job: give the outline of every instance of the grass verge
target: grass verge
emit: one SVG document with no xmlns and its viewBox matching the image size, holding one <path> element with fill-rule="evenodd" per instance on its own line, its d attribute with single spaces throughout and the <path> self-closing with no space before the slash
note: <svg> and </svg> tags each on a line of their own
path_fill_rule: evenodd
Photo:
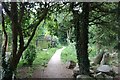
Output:
<svg viewBox="0 0 120 80">
<path fill-rule="evenodd" d="M 38 49 L 37 54 L 37 56 L 33 63 L 33 65 L 37 65 L 46 66 L 48 62 L 57 49 L 58 48 L 51 48 L 51 49 L 39 51 Z"/>
<path fill-rule="evenodd" d="M 64 63 L 70 60 L 77 62 L 76 52 L 74 44 L 70 44 L 72 45 L 65 46 L 67 47 L 62 51 L 61 58 Z"/>
<path fill-rule="evenodd" d="M 41 50 L 37 49 L 37 56 L 33 62 L 33 65 L 31 66 L 23 66 L 23 63 L 22 58 L 20 61 L 18 65 L 17 71 L 16 75 L 17 73 L 16 77 L 19 78 L 23 78 L 28 77 L 28 78 L 32 77 L 32 74 L 36 68 L 41 67 L 41 69 L 47 66 L 48 62 L 52 56 L 58 48 L 49 48 L 51 49 Z M 23 74 L 24 72 L 24 76 Z"/>
<path fill-rule="evenodd" d="M 71 45 L 66 46 L 66 48 L 62 51 L 61 58 L 64 63 L 70 60 L 75 61 L 73 62 L 77 62 L 77 58 L 75 46 L 74 44 L 69 44 Z M 93 59 L 96 54 L 95 49 L 95 47 L 93 46 L 91 47 L 89 47 L 88 50 L 89 55 L 89 59 Z"/>
</svg>

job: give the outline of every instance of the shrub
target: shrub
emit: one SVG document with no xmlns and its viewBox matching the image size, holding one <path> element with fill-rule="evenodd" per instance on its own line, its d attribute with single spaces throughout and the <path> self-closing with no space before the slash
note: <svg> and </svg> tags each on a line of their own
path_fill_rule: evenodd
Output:
<svg viewBox="0 0 120 80">
<path fill-rule="evenodd" d="M 23 60 L 24 64 L 22 65 L 32 65 L 32 64 L 36 57 L 36 49 L 34 45 L 29 45 L 27 49 L 24 53 Z"/>
<path fill-rule="evenodd" d="M 37 48 L 37 56 L 34 61 L 33 64 L 33 65 L 37 66 L 38 65 L 42 66 L 46 66 L 48 63 L 50 59 L 58 48 L 50 48 L 46 50 L 38 50 Z"/>
<path fill-rule="evenodd" d="M 72 45 L 65 46 L 67 47 L 62 51 L 61 58 L 63 62 L 66 62 L 71 60 L 75 62 L 77 62 L 76 50 L 74 44 L 70 44 Z"/>
</svg>

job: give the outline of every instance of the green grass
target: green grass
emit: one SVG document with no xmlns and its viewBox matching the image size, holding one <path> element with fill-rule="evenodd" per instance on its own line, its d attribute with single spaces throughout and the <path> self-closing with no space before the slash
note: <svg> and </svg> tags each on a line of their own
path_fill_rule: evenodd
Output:
<svg viewBox="0 0 120 80">
<path fill-rule="evenodd" d="M 46 66 L 48 62 L 57 49 L 58 48 L 53 48 L 49 49 L 45 51 L 39 51 L 38 49 L 37 54 L 37 56 L 33 63 L 33 65 L 37 65 Z"/>
<path fill-rule="evenodd" d="M 96 46 L 93 45 L 88 47 L 89 58 L 91 59 L 95 57 L 97 53 L 96 50 Z"/>
<path fill-rule="evenodd" d="M 41 66 L 46 66 L 48 62 L 52 56 L 58 48 L 50 48 L 44 51 L 39 49 L 37 49 L 37 54 L 35 60 L 33 61 L 33 65 L 31 66 L 38 66 L 36 65 Z M 18 68 L 23 67 L 23 63 L 24 63 L 22 59 L 19 61 Z"/>
<path fill-rule="evenodd" d="M 66 48 L 62 51 L 61 58 L 63 62 L 68 62 L 66 61 L 71 60 L 77 62 L 77 59 L 75 45 L 73 44 L 66 46 Z M 96 47 L 94 46 L 89 46 L 88 51 L 89 55 L 89 59 L 93 59 L 96 55 Z"/>
<path fill-rule="evenodd" d="M 23 62 L 24 63 L 22 59 L 20 61 L 17 68 L 19 69 L 22 68 L 28 67 L 26 71 L 27 71 L 25 75 L 27 75 L 25 76 L 30 78 L 32 75 L 32 74 L 37 67 L 41 67 L 41 69 L 47 66 L 48 62 L 52 56 L 58 48 L 49 48 L 49 49 L 45 51 L 38 49 L 37 50 L 37 56 L 33 62 L 33 65 L 31 66 L 23 66 Z M 21 74 L 20 75 L 18 71 L 17 73 L 17 77 L 23 76 Z"/>
<path fill-rule="evenodd" d="M 66 46 L 66 48 L 62 51 L 61 58 L 64 63 L 70 60 L 77 62 L 76 52 L 74 44 L 70 44 L 72 45 Z"/>
</svg>

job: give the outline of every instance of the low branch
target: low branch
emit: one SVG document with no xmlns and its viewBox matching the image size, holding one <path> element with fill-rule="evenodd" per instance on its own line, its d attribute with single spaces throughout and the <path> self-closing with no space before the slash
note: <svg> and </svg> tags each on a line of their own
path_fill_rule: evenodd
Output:
<svg viewBox="0 0 120 80">
<path fill-rule="evenodd" d="M 32 34 L 28 40 L 26 45 L 24 46 L 24 50 L 27 48 L 34 36 L 37 28 L 40 23 L 46 16 L 48 12 L 48 9 L 45 9 L 42 16 L 39 17 L 39 21 L 33 24 L 34 26 L 34 28 Z"/>
<path fill-rule="evenodd" d="M 23 34 L 21 26 L 18 27 L 19 39 L 19 44 L 20 42 L 19 47 L 17 54 L 19 54 L 21 49 L 23 52 L 24 45 L 24 41 Z"/>
<path fill-rule="evenodd" d="M 23 29 L 25 31 L 26 30 L 33 29 L 36 22 L 38 18 L 35 20 L 33 20 L 27 28 Z"/>
<path fill-rule="evenodd" d="M 99 22 L 93 22 L 89 24 L 89 26 L 94 25 L 104 25 L 110 23 L 106 21 L 101 21 Z"/>
<path fill-rule="evenodd" d="M 99 10 L 95 10 L 98 12 L 109 13 L 113 13 L 111 14 L 116 13 L 117 13 L 118 8 L 116 8 L 111 10 L 105 9 L 101 7 L 98 7 Z"/>
<path fill-rule="evenodd" d="M 18 27 L 18 31 L 19 35 L 18 33 L 19 37 L 19 44 L 20 42 L 19 47 L 17 54 L 19 54 L 22 50 L 23 52 L 24 45 L 24 41 L 23 34 L 21 26 L 22 19 L 24 14 L 25 7 L 23 3 L 19 4 L 21 5 L 20 12 L 20 16 L 18 22 L 19 26 Z"/>
<path fill-rule="evenodd" d="M 93 17 L 95 18 L 88 21 L 90 22 L 94 22 L 96 20 L 101 18 L 102 17 L 107 15 L 108 14 L 104 14 L 102 15 L 97 17 Z"/>
</svg>

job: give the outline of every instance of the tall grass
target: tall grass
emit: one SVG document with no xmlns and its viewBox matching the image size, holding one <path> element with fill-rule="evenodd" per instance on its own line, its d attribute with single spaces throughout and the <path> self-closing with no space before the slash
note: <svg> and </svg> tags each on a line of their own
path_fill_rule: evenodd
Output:
<svg viewBox="0 0 120 80">
<path fill-rule="evenodd" d="M 41 69 L 47 66 L 47 64 L 52 56 L 58 48 L 48 48 L 50 49 L 43 50 L 37 49 L 37 56 L 33 62 L 32 66 L 23 66 L 23 60 L 21 59 L 18 65 L 18 68 L 16 69 L 18 69 L 16 73 L 16 75 L 18 78 L 22 78 L 20 77 L 24 75 L 21 75 L 21 69 L 25 70 L 24 69 L 26 70 L 22 72 L 24 72 L 26 77 L 30 78 L 32 75 L 35 69 L 37 69 L 39 66 Z"/>
<path fill-rule="evenodd" d="M 74 44 L 70 44 L 72 45 L 65 46 L 67 47 L 62 51 L 61 58 L 63 62 L 66 62 L 70 60 L 77 62 L 76 51 Z"/>
<path fill-rule="evenodd" d="M 35 50 L 37 51 L 35 60 L 33 62 L 32 66 L 43 66 L 43 67 L 47 65 L 48 62 L 52 56 L 58 48 L 51 48 L 44 50 L 39 49 Z M 23 67 L 24 62 L 23 59 L 21 59 L 18 65 L 18 68 Z"/>
<path fill-rule="evenodd" d="M 46 66 L 48 62 L 52 56 L 58 48 L 51 48 L 49 49 L 40 51 L 42 50 L 39 50 L 37 52 L 37 56 L 33 63 L 33 65 L 37 65 Z"/>
<path fill-rule="evenodd" d="M 63 62 L 66 62 L 70 60 L 77 62 L 77 56 L 75 46 L 76 45 L 73 44 L 66 46 L 66 48 L 62 51 L 61 58 Z M 89 59 L 92 60 L 96 55 L 96 48 L 93 44 L 92 46 L 89 46 L 88 51 L 89 55 Z"/>
</svg>

